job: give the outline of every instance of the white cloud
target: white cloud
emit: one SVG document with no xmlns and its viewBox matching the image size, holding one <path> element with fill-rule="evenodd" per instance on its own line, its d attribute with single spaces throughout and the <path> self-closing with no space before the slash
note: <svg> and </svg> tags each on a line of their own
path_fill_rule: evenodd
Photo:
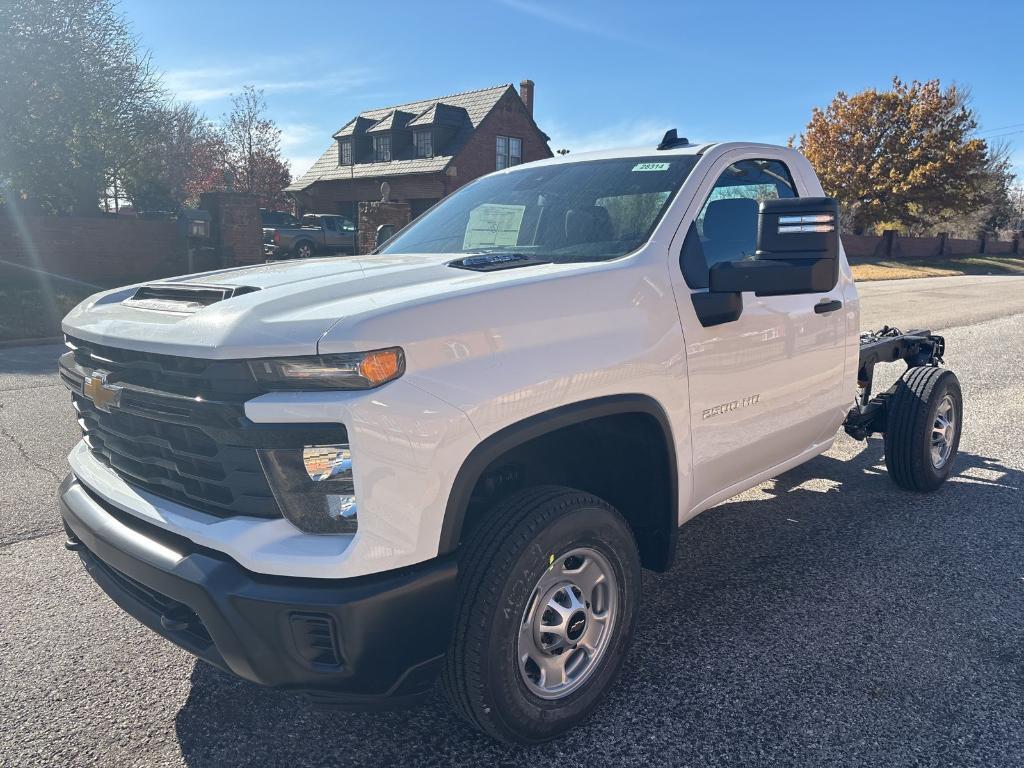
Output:
<svg viewBox="0 0 1024 768">
<path fill-rule="evenodd" d="M 329 133 L 319 126 L 306 123 L 285 123 L 278 126 L 281 130 L 281 145 L 283 149 L 289 149 L 299 147 L 313 140 L 322 142 Z"/>
<path fill-rule="evenodd" d="M 320 157 L 320 152 L 314 155 L 302 154 L 290 155 L 285 152 L 285 158 L 289 166 L 293 179 L 296 179 L 307 172 Z"/>
<path fill-rule="evenodd" d="M 334 71 L 312 78 L 284 78 L 280 74 L 295 66 L 295 60 L 288 60 L 277 57 L 267 57 L 243 66 L 208 66 L 167 71 L 163 78 L 164 85 L 181 99 L 198 103 L 220 100 L 240 91 L 244 85 L 251 85 L 268 93 L 287 91 L 303 91 L 316 90 L 331 94 L 336 94 L 362 87 L 374 80 L 374 74 L 369 70 L 358 68 Z"/>
<path fill-rule="evenodd" d="M 281 146 L 282 152 L 289 165 L 293 177 L 297 177 L 306 172 L 319 158 L 323 150 L 330 141 L 331 130 L 320 126 L 308 123 L 285 123 L 280 125 L 281 131 Z"/>
<path fill-rule="evenodd" d="M 526 0 L 497 0 L 501 4 L 518 11 L 538 18 L 543 21 L 577 31 L 615 40 L 633 42 L 632 40 L 613 29 L 592 22 L 581 15 L 572 15 L 548 5 L 544 5 Z"/>
<path fill-rule="evenodd" d="M 592 130 L 576 131 L 549 120 L 543 120 L 539 122 L 551 137 L 550 145 L 553 150 L 567 148 L 573 153 L 577 153 L 623 147 L 649 146 L 654 147 L 660 142 L 666 130 L 674 125 L 673 120 L 645 119 L 623 121 Z"/>
</svg>

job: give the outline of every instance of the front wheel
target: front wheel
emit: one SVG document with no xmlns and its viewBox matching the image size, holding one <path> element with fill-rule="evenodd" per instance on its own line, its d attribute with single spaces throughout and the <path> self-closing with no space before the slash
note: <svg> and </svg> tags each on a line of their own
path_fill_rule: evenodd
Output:
<svg viewBox="0 0 1024 768">
<path fill-rule="evenodd" d="M 949 370 L 932 366 L 910 367 L 902 376 L 888 405 L 888 417 L 884 443 L 885 461 L 889 474 L 896 484 L 908 490 L 919 491 L 931 491 L 937 489 L 950 475 L 959 446 L 963 417 L 963 399 L 960 385 L 955 374 Z"/>
<path fill-rule="evenodd" d="M 460 561 L 459 611 L 454 639 L 446 660 L 444 687 L 456 710 L 475 727 L 505 742 L 534 743 L 549 740 L 588 717 L 615 680 L 631 642 L 639 604 L 640 566 L 636 543 L 628 524 L 613 507 L 588 493 L 547 485 L 517 493 L 497 505 L 466 543 Z"/>
</svg>

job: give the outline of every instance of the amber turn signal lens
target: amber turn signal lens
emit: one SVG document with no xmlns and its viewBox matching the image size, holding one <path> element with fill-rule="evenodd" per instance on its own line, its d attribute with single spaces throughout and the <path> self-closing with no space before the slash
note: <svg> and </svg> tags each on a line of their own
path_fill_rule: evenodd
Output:
<svg viewBox="0 0 1024 768">
<path fill-rule="evenodd" d="M 399 376 L 402 371 L 402 354 L 400 350 L 392 348 L 370 352 L 364 355 L 358 366 L 359 374 L 375 386 L 391 380 Z"/>
</svg>

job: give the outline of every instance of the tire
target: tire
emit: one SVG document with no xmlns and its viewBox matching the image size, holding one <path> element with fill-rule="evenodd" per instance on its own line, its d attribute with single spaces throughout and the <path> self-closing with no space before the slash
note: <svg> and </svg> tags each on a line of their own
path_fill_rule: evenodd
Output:
<svg viewBox="0 0 1024 768">
<path fill-rule="evenodd" d="M 888 421 L 884 441 L 885 462 L 890 476 L 897 485 L 907 490 L 923 492 L 936 490 L 950 475 L 958 450 L 963 420 L 962 392 L 957 377 L 949 370 L 932 366 L 910 367 L 902 376 L 888 405 Z M 944 433 L 939 436 L 940 426 Z"/>
<path fill-rule="evenodd" d="M 314 247 L 312 242 L 303 240 L 296 243 L 293 249 L 293 256 L 296 258 L 303 259 L 312 257 L 315 252 Z"/>
<path fill-rule="evenodd" d="M 455 710 L 474 727 L 504 742 L 531 744 L 547 741 L 581 722 L 596 708 L 616 678 L 630 646 L 637 618 L 641 575 L 637 545 L 628 524 L 614 508 L 588 493 L 557 486 L 540 486 L 517 493 L 500 502 L 472 534 L 460 554 L 460 581 L 456 627 L 441 680 Z M 571 670 L 563 686 L 554 672 L 546 684 L 533 657 L 542 662 Z M 586 580 L 606 568 L 610 577 L 590 587 Z M 561 584 L 575 585 L 574 579 L 582 585 L 573 602 Z M 535 633 L 542 624 L 547 630 L 551 621 L 558 623 L 558 631 Z M 533 637 L 555 649 L 550 653 L 539 653 L 537 642 Z M 557 613 L 541 607 L 551 605 L 554 599 L 564 608 Z M 521 662 L 524 647 L 532 654 L 529 661 Z M 594 647 L 591 656 L 583 646 Z"/>
</svg>

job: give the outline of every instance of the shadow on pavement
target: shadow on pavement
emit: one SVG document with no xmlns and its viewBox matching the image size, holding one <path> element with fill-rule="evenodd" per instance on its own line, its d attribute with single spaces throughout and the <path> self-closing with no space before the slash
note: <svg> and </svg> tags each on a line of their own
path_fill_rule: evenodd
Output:
<svg viewBox="0 0 1024 768">
<path fill-rule="evenodd" d="M 785 765 L 1016 764 L 1024 746 L 1024 714 L 1019 704 L 1024 675 L 1024 566 L 1020 554 L 1024 544 L 1023 473 L 984 456 L 960 453 L 954 479 L 933 495 L 900 492 L 885 476 L 880 440 L 874 439 L 850 461 L 823 455 L 754 492 L 703 514 L 682 528 L 676 565 L 668 574 L 644 574 L 644 599 L 636 640 L 617 687 L 589 723 L 551 744 L 529 749 L 508 748 L 477 735 L 455 719 L 438 691 L 420 709 L 375 714 L 316 711 L 297 698 L 241 682 L 199 662 L 193 670 L 191 692 L 175 723 L 183 757 L 189 765 L 601 765 Z"/>
<path fill-rule="evenodd" d="M 63 344 L 49 344 L 45 345 L 0 347 L 0 374 L 53 374 L 55 384 L 57 380 L 57 358 L 67 350 Z"/>
</svg>

